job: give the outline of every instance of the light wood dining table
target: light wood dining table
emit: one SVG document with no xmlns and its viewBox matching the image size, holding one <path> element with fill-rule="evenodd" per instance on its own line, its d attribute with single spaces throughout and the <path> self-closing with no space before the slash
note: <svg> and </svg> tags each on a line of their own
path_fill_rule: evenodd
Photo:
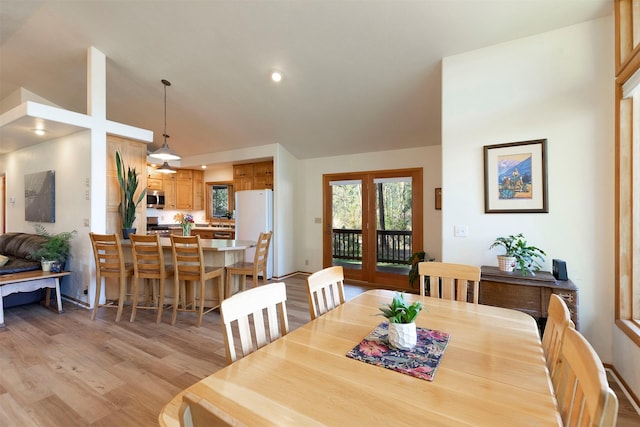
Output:
<svg viewBox="0 0 640 427">
<path fill-rule="evenodd" d="M 410 425 L 449 426 L 562 426 L 550 383 L 534 318 L 515 310 L 409 295 L 410 301 L 420 298 L 425 307 L 416 320 L 417 326 L 449 333 L 450 339 L 433 380 L 427 381 L 344 356 L 385 319 L 376 315 L 381 304 L 390 302 L 395 292 L 384 290 L 370 290 L 191 386 L 186 390 L 208 401 L 240 422 L 250 426 L 360 425 L 365 426 Z M 184 390 L 165 406 L 158 418 L 161 426 L 179 426 L 178 416 Z"/>
</svg>

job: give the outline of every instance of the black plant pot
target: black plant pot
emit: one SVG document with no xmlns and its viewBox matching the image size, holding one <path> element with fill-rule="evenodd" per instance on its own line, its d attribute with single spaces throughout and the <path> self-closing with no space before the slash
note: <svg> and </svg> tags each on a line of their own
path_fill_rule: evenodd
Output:
<svg viewBox="0 0 640 427">
<path fill-rule="evenodd" d="M 137 230 L 137 228 L 123 228 L 122 231 L 123 239 L 128 240 L 130 234 L 135 234 Z"/>
</svg>

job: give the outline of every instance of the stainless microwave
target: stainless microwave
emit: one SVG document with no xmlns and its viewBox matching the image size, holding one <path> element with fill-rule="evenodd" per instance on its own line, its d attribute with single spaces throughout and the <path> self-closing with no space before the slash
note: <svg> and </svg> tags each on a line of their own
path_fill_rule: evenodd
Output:
<svg viewBox="0 0 640 427">
<path fill-rule="evenodd" d="M 165 196 L 163 191 L 159 190 L 151 190 L 147 189 L 147 208 L 163 209 L 165 204 Z"/>
</svg>

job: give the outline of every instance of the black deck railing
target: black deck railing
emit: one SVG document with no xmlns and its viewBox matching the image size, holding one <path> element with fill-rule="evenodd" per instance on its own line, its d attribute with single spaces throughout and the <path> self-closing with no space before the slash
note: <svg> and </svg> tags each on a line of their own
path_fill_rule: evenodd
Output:
<svg viewBox="0 0 640 427">
<path fill-rule="evenodd" d="M 386 230 L 377 230 L 377 262 L 406 264 L 412 253 L 412 231 Z M 362 230 L 356 229 L 333 229 L 333 258 L 352 260 L 362 260 Z"/>
</svg>

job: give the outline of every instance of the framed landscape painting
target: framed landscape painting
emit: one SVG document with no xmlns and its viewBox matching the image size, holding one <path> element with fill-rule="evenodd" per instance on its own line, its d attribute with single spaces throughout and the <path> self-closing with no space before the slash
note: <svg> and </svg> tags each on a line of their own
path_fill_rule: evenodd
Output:
<svg viewBox="0 0 640 427">
<path fill-rule="evenodd" d="M 484 171 L 485 213 L 548 213 L 547 180 L 546 139 L 526 141 L 484 146 Z"/>
</svg>

